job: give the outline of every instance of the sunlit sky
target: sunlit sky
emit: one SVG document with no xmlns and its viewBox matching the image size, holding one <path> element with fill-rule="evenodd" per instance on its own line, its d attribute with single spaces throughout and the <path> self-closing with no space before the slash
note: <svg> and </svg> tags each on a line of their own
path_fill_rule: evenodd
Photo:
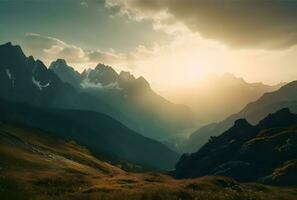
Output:
<svg viewBox="0 0 297 200">
<path fill-rule="evenodd" d="M 210 74 L 217 74 L 232 73 L 251 82 L 262 82 L 270 84 L 281 82 L 286 82 L 297 79 L 297 0 L 172 0 L 0 0 L 0 43 L 11 41 L 22 46 L 27 55 L 31 54 L 35 57 L 41 59 L 48 65 L 52 61 L 58 58 L 63 58 L 78 71 L 91 67 L 95 67 L 97 63 L 104 63 L 112 66 L 118 71 L 124 70 L 129 71 L 137 76 L 144 76 L 156 89 L 161 91 L 180 86 L 191 86 Z"/>
</svg>

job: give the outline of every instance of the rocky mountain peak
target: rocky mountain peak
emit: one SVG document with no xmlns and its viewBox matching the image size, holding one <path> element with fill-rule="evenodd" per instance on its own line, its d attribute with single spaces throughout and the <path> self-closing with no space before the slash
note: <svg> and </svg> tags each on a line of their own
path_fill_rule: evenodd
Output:
<svg viewBox="0 0 297 200">
<path fill-rule="evenodd" d="M 130 72 L 122 71 L 121 70 L 119 77 L 120 80 L 125 81 L 134 81 L 135 79 L 135 78 Z"/>
<path fill-rule="evenodd" d="M 136 79 L 137 86 L 138 84 L 139 86 L 149 88 L 150 86 L 149 82 L 143 77 L 141 75 L 140 77 Z"/>
<path fill-rule="evenodd" d="M 110 76 L 114 77 L 118 76 L 117 72 L 110 66 L 106 65 L 100 63 L 100 64 L 97 65 L 93 71 L 98 75 L 100 74 L 102 76 Z"/>
<path fill-rule="evenodd" d="M 88 82 L 95 84 L 101 83 L 103 86 L 106 85 L 116 82 L 118 75 L 116 71 L 111 67 L 103 64 L 99 64 L 93 69 L 85 70 L 82 74 L 84 78 L 88 80 Z"/>
<path fill-rule="evenodd" d="M 81 79 L 81 75 L 79 72 L 75 71 L 75 69 L 68 65 L 66 61 L 63 59 L 57 59 L 56 61 L 52 62 L 49 68 L 49 69 L 53 70 L 60 79 L 64 82 L 68 83 L 76 88 L 79 88 L 80 86 Z"/>
<path fill-rule="evenodd" d="M 66 64 L 68 63 L 63 59 L 57 59 L 57 60 L 51 63 L 49 68 L 52 69 L 63 68 L 70 67 Z"/>
<path fill-rule="evenodd" d="M 23 62 L 26 58 L 26 57 L 22 50 L 20 46 L 16 45 L 12 45 L 12 43 L 10 42 L 7 43 L 2 45 L 0 45 L 0 59 L 2 60 L 2 64 L 9 65 L 14 63 L 15 64 L 19 62 Z"/>
</svg>

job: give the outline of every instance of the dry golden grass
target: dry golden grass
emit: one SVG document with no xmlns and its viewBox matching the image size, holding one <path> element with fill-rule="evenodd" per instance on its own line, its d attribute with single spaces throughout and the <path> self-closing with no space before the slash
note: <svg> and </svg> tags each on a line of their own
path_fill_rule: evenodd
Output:
<svg viewBox="0 0 297 200">
<path fill-rule="evenodd" d="M 106 199 L 111 200 L 180 200 L 188 199 L 204 200 L 264 200 L 269 199 L 274 200 L 283 199 L 293 200 L 297 199 L 297 188 L 286 188 L 266 186 L 254 183 L 246 184 L 239 183 L 231 179 L 223 177 L 204 177 L 195 179 L 177 180 L 169 176 L 157 173 L 129 173 L 124 171 L 105 162 L 99 161 L 94 157 L 85 149 L 77 145 L 73 142 L 67 142 L 47 136 L 35 130 L 26 129 L 0 125 L 0 200 L 18 199 L 55 200 L 75 199 L 102 200 Z"/>
</svg>

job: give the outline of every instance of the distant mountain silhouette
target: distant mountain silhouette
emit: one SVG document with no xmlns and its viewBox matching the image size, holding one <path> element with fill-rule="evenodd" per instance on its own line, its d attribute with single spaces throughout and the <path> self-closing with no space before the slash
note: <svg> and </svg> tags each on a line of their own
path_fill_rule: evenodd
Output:
<svg viewBox="0 0 297 200">
<path fill-rule="evenodd" d="M 235 120 L 241 118 L 245 118 L 253 124 L 257 123 L 266 116 L 271 113 L 275 112 L 280 109 L 287 107 L 293 112 L 297 112 L 297 81 L 294 81 L 283 86 L 278 90 L 270 93 L 266 93 L 260 98 L 254 102 L 248 104 L 246 107 L 236 114 L 232 115 L 221 122 L 217 123 L 213 123 L 202 127 L 193 133 L 183 146 L 185 152 L 193 152 L 199 149 L 202 145 L 206 143 L 208 139 L 212 136 L 216 136 L 221 133 L 225 131 L 230 127 Z"/>
<path fill-rule="evenodd" d="M 237 120 L 231 128 L 219 136 L 213 137 L 195 153 L 183 155 L 176 166 L 175 176 L 179 178 L 184 178 L 197 177 L 207 175 L 221 175 L 231 177 L 241 181 L 258 181 L 273 184 L 297 184 L 296 162 L 297 154 L 297 115 L 291 113 L 289 109 L 285 108 L 280 110 L 275 113 L 269 115 L 254 126 L 250 124 L 244 119 Z"/>
<path fill-rule="evenodd" d="M 145 137 L 129 129 L 120 123 L 111 118 L 106 115 L 90 111 L 68 110 L 35 107 L 28 104 L 14 103 L 0 100 L 0 122 L 25 126 L 42 130 L 47 132 L 53 135 L 68 139 L 74 140 L 80 144 L 87 147 L 94 155 L 101 159 L 114 162 L 126 161 L 143 166 L 148 169 L 167 170 L 173 168 L 179 156 L 161 143 Z"/>
<path fill-rule="evenodd" d="M 175 102 L 181 103 L 186 105 L 190 107 L 195 113 L 200 124 L 206 124 L 220 121 L 233 114 L 238 112 L 242 109 L 249 103 L 256 100 L 261 97 L 265 93 L 274 91 L 280 88 L 284 84 L 273 85 L 275 86 L 266 85 L 260 82 L 258 83 L 250 83 L 244 80 L 243 78 L 237 77 L 234 75 L 228 73 L 220 76 L 216 75 L 210 76 L 200 81 L 195 85 L 188 88 L 176 88 L 175 87 L 173 91 L 169 91 L 167 96 Z"/>
<path fill-rule="evenodd" d="M 128 72 L 123 71 L 118 74 L 112 67 L 103 64 L 99 64 L 93 69 L 89 69 L 85 70 L 80 74 L 71 67 L 66 64 L 66 62 L 59 59 L 51 64 L 50 68 L 59 76 L 61 80 L 71 85 L 76 88 L 79 88 L 81 92 L 92 94 L 105 103 L 123 113 L 129 120 L 123 122 L 129 127 L 143 134 L 148 137 L 160 140 L 171 138 L 189 128 L 194 127 L 194 115 L 187 106 L 173 104 L 154 92 L 147 81 L 142 77 L 136 78 Z"/>
</svg>

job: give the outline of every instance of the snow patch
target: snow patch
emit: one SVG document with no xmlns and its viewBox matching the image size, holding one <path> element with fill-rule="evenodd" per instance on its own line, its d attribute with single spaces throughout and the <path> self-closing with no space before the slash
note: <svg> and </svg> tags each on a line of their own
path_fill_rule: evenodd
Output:
<svg viewBox="0 0 297 200">
<path fill-rule="evenodd" d="M 11 73 L 9 69 L 6 69 L 6 73 L 9 79 L 10 79 L 11 81 L 12 77 Z"/>
<path fill-rule="evenodd" d="M 6 69 L 5 71 L 8 77 L 11 81 L 12 82 L 12 86 L 14 89 L 14 85 L 15 79 L 12 75 L 9 69 Z"/>
<path fill-rule="evenodd" d="M 110 90 L 114 89 L 118 90 L 122 90 L 119 85 L 117 81 L 106 85 L 102 85 L 101 83 L 94 84 L 96 83 L 91 83 L 88 78 L 84 80 L 83 80 L 81 84 L 81 87 L 85 89 L 90 88 L 95 89 L 106 90 Z"/>
<path fill-rule="evenodd" d="M 42 90 L 42 89 L 47 87 L 50 86 L 50 80 L 47 84 L 43 85 L 42 86 L 41 81 L 37 81 L 33 75 L 32 78 L 32 82 L 38 87 L 41 92 Z"/>
</svg>

